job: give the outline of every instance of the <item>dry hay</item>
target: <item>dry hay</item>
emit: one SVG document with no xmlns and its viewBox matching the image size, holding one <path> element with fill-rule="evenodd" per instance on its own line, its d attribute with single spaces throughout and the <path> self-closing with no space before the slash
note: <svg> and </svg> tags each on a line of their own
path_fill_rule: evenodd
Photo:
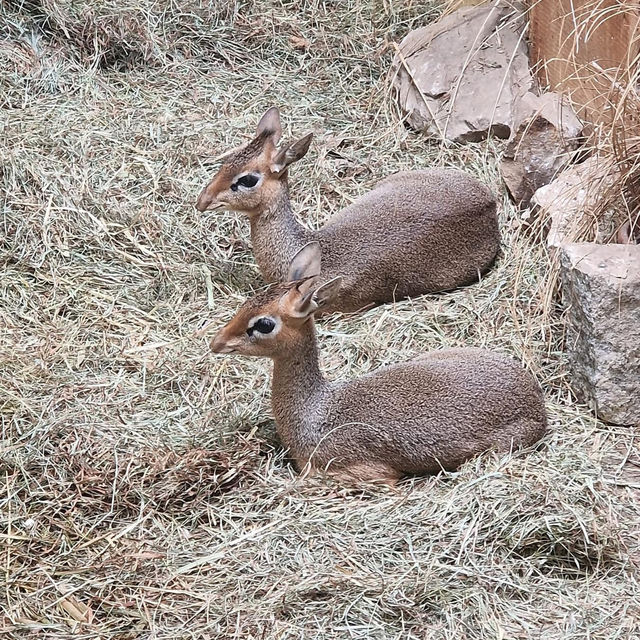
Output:
<svg viewBox="0 0 640 640">
<path fill-rule="evenodd" d="M 640 63 L 640 56 L 634 62 L 634 67 L 620 72 L 620 77 L 612 79 L 610 93 L 606 97 L 609 107 L 614 114 L 612 124 L 598 129 L 594 145 L 596 153 L 612 166 L 611 175 L 616 176 L 611 184 L 599 194 L 599 200 L 592 191 L 589 195 L 596 203 L 594 211 L 590 212 L 596 225 L 610 220 L 616 232 L 609 237 L 612 242 L 640 241 Z"/>
<path fill-rule="evenodd" d="M 272 103 L 281 104 L 289 131 L 315 130 L 317 139 L 309 155 L 292 173 L 292 190 L 303 219 L 315 226 L 392 170 L 440 165 L 464 167 L 504 194 L 495 164 L 501 148 L 496 142 L 440 149 L 404 129 L 387 97 L 390 42 L 438 12 L 418 2 L 273 2 L 134 4 L 145 28 L 137 57 L 110 43 L 127 41 L 126 29 L 95 38 L 94 50 L 82 46 L 107 6 L 117 25 L 129 24 L 117 4 L 6 2 L 0 54 L 2 60 L 0 290 L 1 541 L 3 638 L 132 638 L 632 638 L 638 636 L 637 544 L 639 523 L 633 480 L 606 461 L 622 448 L 631 460 L 637 447 L 632 431 L 600 425 L 572 398 L 566 379 L 562 318 L 542 296 L 547 263 L 543 250 L 521 234 L 515 213 L 505 199 L 501 212 L 505 241 L 502 259 L 480 285 L 452 293 L 388 305 L 352 318 L 334 316 L 321 322 L 323 366 L 330 377 L 352 376 L 429 349 L 467 344 L 492 348 L 516 356 L 538 376 L 546 392 L 552 430 L 539 449 L 498 459 L 489 454 L 442 478 L 409 479 L 394 491 L 374 487 L 351 490 L 295 476 L 276 441 L 269 411 L 268 362 L 212 357 L 197 332 L 206 322 L 225 322 L 248 292 L 262 286 L 249 247 L 246 221 L 230 213 L 201 216 L 191 205 L 213 168 L 209 159 L 250 135 L 259 114 Z M 194 7 L 208 16 L 206 35 L 201 31 Z M 179 15 L 182 32 L 170 30 Z M 182 50 L 170 34 L 181 33 Z"/>
</svg>

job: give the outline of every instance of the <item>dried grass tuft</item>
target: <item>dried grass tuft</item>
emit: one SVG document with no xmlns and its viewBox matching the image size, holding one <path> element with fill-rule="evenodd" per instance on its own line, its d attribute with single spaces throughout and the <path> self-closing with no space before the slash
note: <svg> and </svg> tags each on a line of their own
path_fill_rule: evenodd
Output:
<svg viewBox="0 0 640 640">
<path fill-rule="evenodd" d="M 393 40 L 439 14 L 439 2 L 278 2 L 97 4 L 42 1 L 7 5 L 0 44 L 0 476 L 0 545 L 3 638 L 201 638 L 516 638 L 613 640 L 638 637 L 638 489 L 624 471 L 638 444 L 633 431 L 602 426 L 571 397 L 562 347 L 564 324 L 543 292 L 549 264 L 543 250 L 521 234 L 515 210 L 502 198 L 503 255 L 481 284 L 458 291 L 384 306 L 354 317 L 331 316 L 321 322 L 322 364 L 330 378 L 353 376 L 430 349 L 464 345 L 484 346 L 513 355 L 537 375 L 545 391 L 552 429 L 539 449 L 501 458 L 485 455 L 452 474 L 407 480 L 394 491 L 373 487 L 351 490 L 294 474 L 276 440 L 269 410 L 269 364 L 263 361 L 213 357 L 197 330 L 226 321 L 245 297 L 262 286 L 250 249 L 246 221 L 229 213 L 201 216 L 192 205 L 214 167 L 212 158 L 247 139 L 264 108 L 279 103 L 288 133 L 315 130 L 314 147 L 291 175 L 296 210 L 309 225 L 318 225 L 391 171 L 432 166 L 461 166 L 503 194 L 496 162 L 503 148 L 496 141 L 443 149 L 406 130 L 386 95 Z"/>
<path fill-rule="evenodd" d="M 52 453 L 46 473 L 52 476 L 50 481 L 52 498 L 62 501 L 64 495 L 75 495 L 74 509 L 91 513 L 99 503 L 106 509 L 128 515 L 139 512 L 146 507 L 177 515 L 197 509 L 238 484 L 247 470 L 258 465 L 256 442 L 246 442 L 240 437 L 222 450 L 192 448 L 178 453 L 167 447 L 143 448 L 128 452 L 114 451 L 112 447 L 96 445 L 88 434 L 72 432 L 57 442 L 52 438 Z"/>
<path fill-rule="evenodd" d="M 544 77 L 546 73 L 564 78 L 561 88 L 573 99 L 579 115 L 585 118 L 589 136 L 583 155 L 599 156 L 605 179 L 595 174 L 586 189 L 584 199 L 587 206 L 584 217 L 585 224 L 577 225 L 571 240 L 578 242 L 633 242 L 640 238 L 640 96 L 640 61 L 637 5 L 625 2 L 588 2 L 574 5 L 562 20 L 562 25 L 573 25 L 570 29 L 561 29 L 561 48 L 566 57 L 559 56 L 549 60 L 538 74 Z M 627 43 L 627 49 L 617 62 L 613 60 L 614 52 L 609 53 L 602 43 L 610 24 L 614 24 L 623 31 L 617 36 Z M 584 50 L 591 50 L 593 57 L 597 53 L 590 41 L 600 42 L 597 51 L 604 60 L 585 58 Z M 615 46 L 615 55 L 621 54 Z"/>
<path fill-rule="evenodd" d="M 12 0 L 6 4 L 15 9 L 30 28 L 57 45 L 64 46 L 70 56 L 77 56 L 86 66 L 124 70 L 144 66 L 163 66 L 176 58 L 216 53 L 215 30 L 227 23 L 233 26 L 233 19 L 239 8 L 238 2 L 220 0 L 161 3 L 150 0 L 132 3 L 103 0 L 91 3 L 77 2 L 70 0 Z"/>
</svg>

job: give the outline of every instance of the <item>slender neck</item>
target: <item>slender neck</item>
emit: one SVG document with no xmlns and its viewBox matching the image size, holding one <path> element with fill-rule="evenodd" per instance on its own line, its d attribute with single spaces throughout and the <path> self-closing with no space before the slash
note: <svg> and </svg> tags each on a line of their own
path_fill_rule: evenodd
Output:
<svg viewBox="0 0 640 640">
<path fill-rule="evenodd" d="M 272 389 L 272 407 L 279 435 L 284 445 L 290 448 L 294 457 L 299 457 L 308 446 L 314 447 L 317 442 L 319 425 L 313 421 L 321 414 L 321 404 L 329 383 L 322 376 L 319 366 L 317 346 L 313 319 L 303 326 L 303 332 L 295 344 L 291 344 L 287 350 L 274 358 Z"/>
<path fill-rule="evenodd" d="M 282 281 L 286 280 L 289 265 L 292 258 L 306 243 L 310 234 L 296 219 L 291 208 L 287 178 L 283 177 L 279 182 L 279 189 L 277 195 L 264 210 L 257 212 L 250 217 L 251 231 L 251 237 L 255 258 L 265 279 L 269 281 Z"/>
</svg>

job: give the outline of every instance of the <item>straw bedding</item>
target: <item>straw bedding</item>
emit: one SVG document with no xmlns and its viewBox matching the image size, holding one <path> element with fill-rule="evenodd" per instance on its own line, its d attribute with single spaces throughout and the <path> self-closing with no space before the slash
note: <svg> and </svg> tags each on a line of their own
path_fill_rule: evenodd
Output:
<svg viewBox="0 0 640 640">
<path fill-rule="evenodd" d="M 439 2 L 334 0 L 189 3 L 14 1 L 2 5 L 0 155 L 0 351 L 2 628 L 6 638 L 542 638 L 636 638 L 639 634 L 637 477 L 629 473 L 638 454 L 632 430 L 601 425 L 570 395 L 563 347 L 563 317 L 546 290 L 548 262 L 542 247 L 521 231 L 517 214 L 505 199 L 496 166 L 502 148 L 495 142 L 443 148 L 405 129 L 388 96 L 391 42 L 440 13 Z M 537 375 L 545 391 L 552 429 L 538 449 L 500 458 L 488 454 L 440 477 L 409 479 L 393 490 L 375 487 L 346 489 L 325 481 L 297 478 L 278 444 L 269 410 L 269 362 L 210 356 L 205 338 L 194 335 L 206 323 L 223 324 L 247 295 L 263 286 L 251 254 L 246 220 L 232 213 L 198 214 L 192 207 L 198 192 L 216 166 L 210 159 L 251 136 L 259 115 L 271 104 L 280 104 L 288 134 L 316 131 L 315 145 L 290 175 L 296 211 L 313 227 L 395 170 L 436 166 L 463 167 L 500 194 L 504 247 L 500 260 L 479 286 L 385 306 L 354 317 L 331 316 L 319 325 L 323 367 L 330 378 L 354 376 L 422 352 L 448 346 L 482 346 L 511 354 Z"/>
</svg>

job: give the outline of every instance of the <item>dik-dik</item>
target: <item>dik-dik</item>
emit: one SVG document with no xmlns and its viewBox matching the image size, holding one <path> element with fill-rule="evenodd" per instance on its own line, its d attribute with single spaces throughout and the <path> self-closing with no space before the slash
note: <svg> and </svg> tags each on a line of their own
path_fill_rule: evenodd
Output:
<svg viewBox="0 0 640 640">
<path fill-rule="evenodd" d="M 449 290 L 478 281 L 480 275 L 489 269 L 497 254 L 500 242 L 495 199 L 489 190 L 476 179 L 459 170 L 439 169 L 399 172 L 379 182 L 374 189 L 335 215 L 319 230 L 310 230 L 301 225 L 294 216 L 289 198 L 288 167 L 304 156 L 310 145 L 312 133 L 278 149 L 281 131 L 278 108 L 272 107 L 262 116 L 254 139 L 226 155 L 218 172 L 200 194 L 196 206 L 199 211 L 227 209 L 246 213 L 249 217 L 253 250 L 262 275 L 269 282 L 285 281 L 291 259 L 305 245 L 317 241 L 322 256 L 323 274 L 326 280 L 340 276 L 342 284 L 325 311 L 354 311 L 373 305 L 422 294 Z"/>
<path fill-rule="evenodd" d="M 245 303 L 230 322 L 220 330 L 211 343 L 213 352 L 268 357 L 274 361 L 272 385 L 272 406 L 279 436 L 301 472 L 330 472 L 345 480 L 380 481 L 392 484 L 404 474 L 422 474 L 454 469 L 473 456 L 490 449 L 506 453 L 513 448 L 532 445 L 545 434 L 546 416 L 541 391 L 533 376 L 509 358 L 485 350 L 469 348 L 447 349 L 426 354 L 404 363 L 385 367 L 357 379 L 344 382 L 329 382 L 322 375 L 319 366 L 313 315 L 331 304 L 341 285 L 339 277 L 322 284 L 307 271 L 297 275 L 304 278 L 295 282 L 275 285 Z"/>
</svg>

